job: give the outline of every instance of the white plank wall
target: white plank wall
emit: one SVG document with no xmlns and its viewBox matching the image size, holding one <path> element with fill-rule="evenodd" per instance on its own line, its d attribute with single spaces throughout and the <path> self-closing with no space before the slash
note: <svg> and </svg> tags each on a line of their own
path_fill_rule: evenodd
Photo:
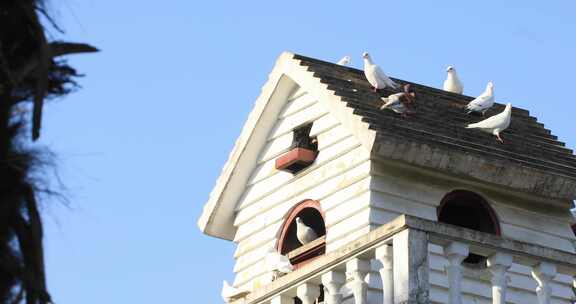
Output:
<svg viewBox="0 0 576 304">
<path fill-rule="evenodd" d="M 370 188 L 371 224 L 377 226 L 385 223 L 402 213 L 437 221 L 436 209 L 444 195 L 454 189 L 444 188 L 437 185 L 416 185 L 413 181 L 395 176 L 386 175 L 384 168 L 378 164 L 373 164 L 373 169 Z M 574 251 L 571 242 L 574 237 L 565 218 L 543 215 L 533 211 L 515 206 L 511 206 L 483 195 L 492 205 L 500 220 L 502 234 L 506 237 L 568 251 Z M 531 275 L 529 267 L 513 264 L 508 275 L 510 279 L 506 302 L 523 304 L 528 303 L 537 303 L 535 289 L 537 285 Z M 464 279 L 462 283 L 463 303 L 484 303 L 491 304 L 491 294 L 490 275 L 487 271 L 466 269 L 464 273 Z M 448 261 L 443 257 L 443 250 L 440 246 L 430 245 L 430 276 L 431 288 L 430 297 L 433 303 L 448 303 L 448 282 L 444 267 Z M 571 288 L 572 278 L 558 274 L 552 285 L 553 294 L 552 303 L 571 303 L 570 300 L 574 295 Z M 379 278 L 377 284 L 371 284 L 372 288 L 379 289 Z"/>
<path fill-rule="evenodd" d="M 412 181 L 407 178 L 389 175 L 386 172 L 385 166 L 377 162 L 373 162 L 371 185 L 371 202 L 375 210 L 374 220 L 373 224 L 380 225 L 388 221 L 385 213 L 396 214 L 402 213 L 432 220 L 437 220 L 436 209 L 445 194 L 455 189 L 462 189 L 461 187 L 451 188 L 447 186 L 442 186 L 438 183 L 434 185 L 427 185 L 419 181 Z M 482 192 L 476 191 L 490 203 L 500 222 L 502 236 L 508 238 L 549 247 L 570 252 L 574 252 L 572 241 L 576 240 L 570 226 L 570 217 L 556 217 L 531 210 L 529 205 L 523 208 L 516 206 L 512 206 L 503 201 L 491 197 Z M 383 219 L 377 218 L 379 213 Z"/>
<path fill-rule="evenodd" d="M 252 289 L 266 284 L 271 279 L 265 270 L 262 259 L 267 248 L 275 245 L 277 236 L 286 214 L 293 206 L 305 199 L 319 200 L 326 215 L 327 235 L 328 244 L 342 242 L 354 235 L 359 236 L 369 231 L 369 206 L 370 170 L 369 153 L 352 134 L 345 129 L 330 113 L 306 93 L 297 92 L 294 99 L 287 102 L 280 114 L 277 123 L 271 131 L 266 144 L 258 157 L 258 162 L 252 173 L 245 191 L 237 204 L 234 225 L 238 228 L 234 240 L 238 245 L 235 253 L 236 263 L 234 269 L 236 276 L 234 285 Z M 277 157 L 288 151 L 292 140 L 292 129 L 308 122 L 314 122 L 311 135 L 318 137 L 319 153 L 314 165 L 295 175 L 275 169 L 274 162 Z M 333 249 L 329 244 L 327 250 Z"/>
</svg>

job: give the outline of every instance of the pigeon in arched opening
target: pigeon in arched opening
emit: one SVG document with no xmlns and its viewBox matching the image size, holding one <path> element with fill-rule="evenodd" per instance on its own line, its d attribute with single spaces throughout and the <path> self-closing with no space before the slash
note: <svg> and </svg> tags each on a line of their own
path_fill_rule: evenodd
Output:
<svg viewBox="0 0 576 304">
<path fill-rule="evenodd" d="M 308 243 L 318 238 L 317 234 L 313 229 L 308 226 L 304 224 L 300 217 L 296 218 L 297 229 L 296 233 L 298 241 L 303 245 Z"/>
</svg>

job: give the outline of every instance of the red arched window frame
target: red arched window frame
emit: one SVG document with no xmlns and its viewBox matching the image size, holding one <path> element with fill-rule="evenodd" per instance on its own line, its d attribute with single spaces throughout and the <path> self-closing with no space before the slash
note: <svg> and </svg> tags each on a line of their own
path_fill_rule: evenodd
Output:
<svg viewBox="0 0 576 304">
<path fill-rule="evenodd" d="M 453 190 L 444 196 L 437 210 L 437 216 L 439 220 L 442 213 L 445 209 L 448 203 L 460 202 L 464 202 L 472 199 L 475 203 L 479 203 L 481 208 L 487 213 L 492 224 L 494 234 L 500 236 L 501 234 L 500 222 L 497 215 L 494 210 L 488 202 L 480 195 L 474 192 L 466 190 Z"/>
<path fill-rule="evenodd" d="M 325 215 L 319 202 L 315 200 L 308 199 L 300 202 L 290 209 L 285 216 L 285 220 L 280 229 L 278 234 L 276 246 L 279 253 L 287 255 L 293 265 L 298 268 L 324 254 L 326 245 Z M 291 226 L 295 224 L 295 219 L 304 212 L 311 210 L 309 209 L 315 210 L 320 217 L 324 231 L 324 235 L 322 235 L 317 239 L 309 243 L 287 252 L 284 249 L 287 241 L 290 241 L 289 234 Z"/>
</svg>

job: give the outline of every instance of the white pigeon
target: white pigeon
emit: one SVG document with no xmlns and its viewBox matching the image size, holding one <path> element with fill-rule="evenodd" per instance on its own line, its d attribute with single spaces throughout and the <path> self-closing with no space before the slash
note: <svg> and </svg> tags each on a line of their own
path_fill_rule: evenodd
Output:
<svg viewBox="0 0 576 304">
<path fill-rule="evenodd" d="M 402 92 L 400 93 L 393 94 L 387 97 L 382 97 L 381 100 L 385 103 L 379 108 L 382 109 L 389 109 L 399 114 L 403 114 L 407 112 L 407 108 L 405 104 L 401 101 L 401 98 L 407 93 L 403 92 Z"/>
<path fill-rule="evenodd" d="M 472 112 L 481 112 L 483 116 L 484 114 L 489 108 L 493 106 L 495 98 L 494 97 L 494 84 L 490 81 L 487 85 L 485 91 L 479 96 L 473 100 L 467 105 L 465 109 L 466 109 L 468 114 Z"/>
<path fill-rule="evenodd" d="M 402 114 L 404 117 L 411 112 L 412 105 L 414 104 L 416 96 L 415 92 L 411 90 L 410 84 L 405 84 L 403 88 L 403 92 L 393 94 L 387 97 L 382 97 L 383 104 L 379 109 L 390 109 L 399 114 Z"/>
<path fill-rule="evenodd" d="M 273 273 L 273 277 L 275 278 L 279 275 L 285 274 L 293 271 L 293 266 L 285 255 L 279 253 L 272 247 L 268 249 L 265 259 L 267 270 Z"/>
<path fill-rule="evenodd" d="M 304 224 L 300 217 L 296 217 L 297 231 L 297 238 L 300 243 L 304 245 L 318 238 L 318 236 L 315 231 L 311 228 Z"/>
<path fill-rule="evenodd" d="M 374 64 L 370 56 L 367 52 L 363 52 L 364 66 L 364 72 L 365 76 L 368 81 L 372 86 L 375 91 L 386 88 L 386 87 L 397 88 L 398 85 L 387 76 L 378 65 Z"/>
<path fill-rule="evenodd" d="M 504 111 L 479 122 L 470 124 L 465 128 L 472 128 L 479 129 L 482 131 L 490 133 L 496 136 L 499 142 L 503 143 L 500 133 L 505 130 L 509 126 L 511 119 L 511 111 L 512 107 L 510 102 L 505 107 Z"/>
<path fill-rule="evenodd" d="M 224 279 L 221 294 L 222 297 L 227 303 L 232 301 L 238 298 L 244 297 L 246 295 L 251 292 L 244 289 L 239 289 L 232 286 L 225 280 Z"/>
<path fill-rule="evenodd" d="M 446 91 L 454 93 L 461 94 L 463 93 L 463 85 L 461 81 L 460 81 L 456 71 L 454 67 L 450 66 L 448 66 L 446 72 L 447 70 L 447 77 L 443 84 L 443 90 Z"/>
<path fill-rule="evenodd" d="M 343 66 L 347 66 L 351 63 L 351 59 L 350 56 L 344 56 L 344 57 L 340 59 L 337 63 L 339 65 Z"/>
</svg>

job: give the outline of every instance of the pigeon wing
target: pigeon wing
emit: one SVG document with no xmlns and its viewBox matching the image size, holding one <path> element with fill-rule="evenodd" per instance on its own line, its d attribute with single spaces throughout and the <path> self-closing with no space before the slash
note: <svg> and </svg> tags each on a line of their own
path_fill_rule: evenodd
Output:
<svg viewBox="0 0 576 304">
<path fill-rule="evenodd" d="M 506 117 L 504 113 L 500 113 L 481 121 L 477 123 L 470 124 L 466 127 L 469 128 L 491 129 L 501 128 L 504 125 L 506 121 Z"/>
<path fill-rule="evenodd" d="M 400 103 L 401 95 L 405 94 L 403 93 L 395 93 L 397 94 L 393 94 L 386 98 L 380 98 L 382 99 L 384 103 L 380 108 L 381 109 L 383 109 L 397 105 Z"/>
<path fill-rule="evenodd" d="M 449 79 L 446 79 L 443 84 L 443 90 L 446 91 L 451 91 L 452 87 L 450 82 Z"/>
<path fill-rule="evenodd" d="M 338 65 L 342 65 L 345 66 L 349 64 L 350 62 L 350 57 L 348 56 L 344 56 L 344 57 L 340 59 L 337 63 Z"/>
<path fill-rule="evenodd" d="M 292 265 L 287 257 L 277 252 L 270 252 L 266 257 L 266 262 L 267 270 L 270 271 L 279 271 L 285 273 L 291 272 L 293 270 L 293 266 Z"/>
<path fill-rule="evenodd" d="M 490 107 L 493 103 L 493 98 L 492 96 L 484 95 L 484 94 L 480 96 L 471 101 L 466 107 L 467 110 L 477 111 L 481 111 Z"/>
<path fill-rule="evenodd" d="M 293 266 L 290 262 L 288 258 L 289 257 L 283 256 L 285 255 L 278 254 L 278 257 L 277 270 L 283 273 L 288 273 L 292 271 L 293 271 Z"/>
<path fill-rule="evenodd" d="M 375 66 L 375 73 L 377 78 L 387 86 L 389 86 L 393 88 L 397 88 L 398 86 L 395 82 L 390 79 L 382 70 L 379 66 Z"/>
<path fill-rule="evenodd" d="M 317 234 L 315 233 L 313 229 L 307 226 L 305 226 L 303 227 L 302 240 L 300 241 L 304 241 L 301 243 L 305 244 L 310 242 L 316 239 L 317 238 Z"/>
</svg>

